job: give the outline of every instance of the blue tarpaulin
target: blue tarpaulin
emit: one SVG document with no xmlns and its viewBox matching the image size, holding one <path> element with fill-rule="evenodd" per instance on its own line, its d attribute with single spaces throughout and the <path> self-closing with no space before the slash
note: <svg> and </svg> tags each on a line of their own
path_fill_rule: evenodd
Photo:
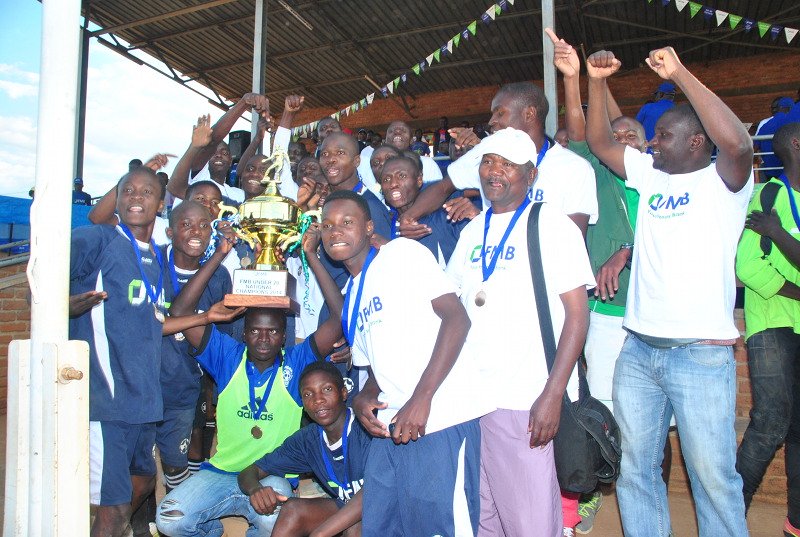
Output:
<svg viewBox="0 0 800 537">
<path fill-rule="evenodd" d="M 30 207 L 33 200 L 26 198 L 20 198 L 4 196 L 0 196 L 0 224 L 30 225 Z M 91 224 L 87 216 L 92 207 L 82 205 L 72 205 L 72 228 L 78 227 Z"/>
</svg>

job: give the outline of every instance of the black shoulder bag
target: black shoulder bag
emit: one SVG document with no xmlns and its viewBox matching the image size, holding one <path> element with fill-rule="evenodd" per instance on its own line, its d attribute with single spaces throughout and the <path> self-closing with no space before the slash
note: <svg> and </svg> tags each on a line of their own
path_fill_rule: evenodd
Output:
<svg viewBox="0 0 800 537">
<path fill-rule="evenodd" d="M 616 480 L 619 474 L 621 455 L 621 440 L 619 428 L 610 410 L 601 402 L 590 395 L 583 368 L 578 362 L 579 378 L 579 400 L 573 403 L 564 392 L 559 429 L 553 441 L 556 469 L 560 488 L 569 492 L 586 493 L 595 490 L 599 482 L 610 483 Z M 552 371 L 556 354 L 556 347 L 541 257 L 538 222 L 541 203 L 535 203 L 532 207 L 528 221 L 528 250 L 535 298 L 548 372 Z"/>
</svg>

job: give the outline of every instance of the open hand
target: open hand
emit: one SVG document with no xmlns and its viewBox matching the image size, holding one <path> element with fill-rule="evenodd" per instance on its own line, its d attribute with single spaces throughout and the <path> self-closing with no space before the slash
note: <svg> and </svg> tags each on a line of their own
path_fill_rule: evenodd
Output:
<svg viewBox="0 0 800 537">
<path fill-rule="evenodd" d="M 194 148 L 202 148 L 208 146 L 212 140 L 212 129 L 210 123 L 210 115 L 207 114 L 199 117 L 197 122 L 193 129 L 191 141 L 191 146 Z"/>
<path fill-rule="evenodd" d="M 169 158 L 174 158 L 177 156 L 173 154 L 163 153 L 159 153 L 150 158 L 143 166 L 148 168 L 155 172 L 166 166 L 168 164 Z"/>
<path fill-rule="evenodd" d="M 207 318 L 209 323 L 223 323 L 228 322 L 233 319 L 242 314 L 246 311 L 247 307 L 229 308 L 221 301 L 211 306 L 207 312 Z"/>
<path fill-rule="evenodd" d="M 387 426 L 377 418 L 373 412 L 375 410 L 388 408 L 388 404 L 380 401 L 376 397 L 368 396 L 367 393 L 362 391 L 353 400 L 352 405 L 352 409 L 366 431 L 374 437 L 387 438 L 390 436 Z"/>
<path fill-rule="evenodd" d="M 107 299 L 108 295 L 106 291 L 89 291 L 87 292 L 69 296 L 69 317 L 72 318 L 78 317 L 98 304 Z"/>
<path fill-rule="evenodd" d="M 774 240 L 783 229 L 782 225 L 774 207 L 771 212 L 767 214 L 761 211 L 753 211 L 748 215 L 744 226 L 760 235 L 765 236 Z"/>
</svg>

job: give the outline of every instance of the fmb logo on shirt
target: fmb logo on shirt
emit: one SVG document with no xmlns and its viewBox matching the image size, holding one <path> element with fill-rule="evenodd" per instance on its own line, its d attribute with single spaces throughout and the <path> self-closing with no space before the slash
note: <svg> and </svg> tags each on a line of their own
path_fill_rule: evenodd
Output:
<svg viewBox="0 0 800 537">
<path fill-rule="evenodd" d="M 382 304 L 381 300 L 379 296 L 374 296 L 368 303 L 366 307 L 362 308 L 359 312 L 358 318 L 357 327 L 359 331 L 363 331 L 365 325 L 369 319 L 369 317 L 375 312 L 382 311 Z"/>
<path fill-rule="evenodd" d="M 648 201 L 648 206 L 650 214 L 659 218 L 670 218 L 674 216 L 682 216 L 686 211 L 677 212 L 677 208 L 690 204 L 690 197 L 687 191 L 681 196 L 666 196 L 660 193 L 656 193 L 651 196 Z"/>
<path fill-rule="evenodd" d="M 506 246 L 504 250 L 500 252 L 499 259 L 509 260 L 513 260 L 515 256 L 515 246 Z M 470 255 L 471 262 L 476 263 L 481 260 L 481 255 L 482 245 L 476 245 L 473 249 Z M 485 256 L 488 261 L 491 257 L 496 247 L 491 245 L 486 247 Z"/>
</svg>

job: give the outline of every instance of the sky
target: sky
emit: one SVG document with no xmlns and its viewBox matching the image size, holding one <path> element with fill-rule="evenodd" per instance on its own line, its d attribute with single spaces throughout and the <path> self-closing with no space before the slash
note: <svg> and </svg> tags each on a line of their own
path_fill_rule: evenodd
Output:
<svg viewBox="0 0 800 537">
<path fill-rule="evenodd" d="M 86 115 L 84 190 L 93 196 L 100 196 L 115 184 L 133 157 L 145 161 L 156 153 L 172 153 L 180 156 L 189 145 L 193 125 L 200 115 L 209 113 L 214 121 L 222 115 L 221 110 L 209 104 L 206 99 L 159 74 L 146 66 L 140 66 L 101 45 L 93 38 L 90 45 Z M 36 0 L 0 0 L 0 80 L 0 195 L 27 197 L 28 190 L 35 184 L 35 166 L 42 4 Z M 250 122 L 241 119 L 233 129 L 250 130 Z M 175 157 L 164 170 L 169 174 L 177 161 Z M 148 62 L 158 66 L 159 61 L 142 54 Z"/>
</svg>

